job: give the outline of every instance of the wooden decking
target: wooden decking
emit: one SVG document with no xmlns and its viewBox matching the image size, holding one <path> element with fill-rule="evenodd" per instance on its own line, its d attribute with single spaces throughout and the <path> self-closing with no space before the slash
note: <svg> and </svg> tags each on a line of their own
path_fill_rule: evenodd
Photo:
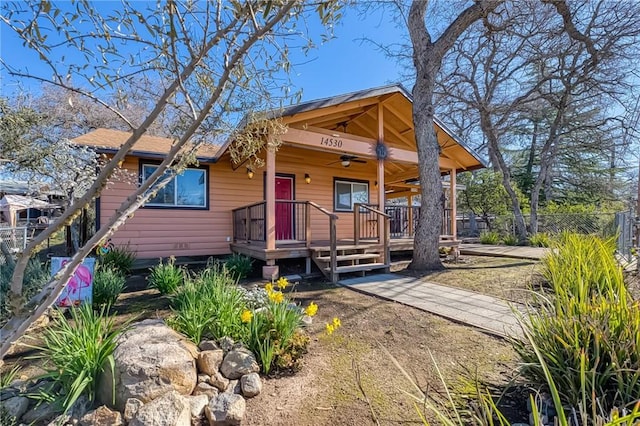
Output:
<svg viewBox="0 0 640 426">
<path fill-rule="evenodd" d="M 304 241 L 276 241 L 276 249 L 267 250 L 264 242 L 253 241 L 248 243 L 242 242 L 231 243 L 230 247 L 233 252 L 243 254 L 253 258 L 265 261 L 294 258 L 308 258 L 312 256 L 313 251 L 318 251 L 324 249 L 328 249 L 330 244 L 328 240 L 320 240 L 316 241 L 312 241 L 308 248 Z M 412 251 L 414 242 L 412 238 L 392 238 L 390 241 L 390 248 L 391 252 Z M 379 247 L 378 242 L 369 242 L 363 239 L 356 245 L 352 239 L 338 240 L 338 248 L 343 249 L 358 248 L 362 249 Z M 440 240 L 440 246 L 458 246 L 460 241 L 454 240 L 452 236 L 442 236 Z"/>
</svg>

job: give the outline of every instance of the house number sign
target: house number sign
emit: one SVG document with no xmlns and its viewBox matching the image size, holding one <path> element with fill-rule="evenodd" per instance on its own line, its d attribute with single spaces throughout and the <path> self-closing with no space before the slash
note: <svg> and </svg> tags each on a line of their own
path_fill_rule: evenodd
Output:
<svg viewBox="0 0 640 426">
<path fill-rule="evenodd" d="M 340 139 L 329 137 L 321 137 L 320 145 L 329 147 L 340 148 L 343 146 L 343 141 Z"/>
</svg>

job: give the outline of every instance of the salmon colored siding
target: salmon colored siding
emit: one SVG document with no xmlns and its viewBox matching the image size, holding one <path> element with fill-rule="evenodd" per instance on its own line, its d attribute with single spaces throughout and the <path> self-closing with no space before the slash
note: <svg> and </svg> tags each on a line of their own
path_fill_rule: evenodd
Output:
<svg viewBox="0 0 640 426">
<path fill-rule="evenodd" d="M 232 219 L 232 209 L 264 200 L 264 169 L 257 170 L 253 179 L 248 179 L 245 165 L 234 171 L 225 155 L 217 164 L 209 164 L 209 210 L 141 208 L 117 231 L 112 240 L 117 245 L 128 245 L 141 258 L 150 258 L 171 256 L 221 255 L 230 253 L 228 237 L 233 238 Z M 377 203 L 377 188 L 373 185 L 377 179 L 376 160 L 367 159 L 367 164 L 354 163 L 348 168 L 343 168 L 340 163 L 328 164 L 340 159 L 337 155 L 286 146 L 281 148 L 276 155 L 276 173 L 295 175 L 294 193 L 297 200 L 312 201 L 333 212 L 334 178 L 352 179 L 368 181 L 370 202 Z M 103 225 L 131 192 L 133 188 L 131 183 L 114 182 L 104 190 L 100 200 L 100 220 Z M 328 240 L 328 217 L 312 208 L 311 216 L 312 240 Z M 349 212 L 337 212 L 339 219 L 337 223 L 338 238 L 353 238 L 353 215 Z M 123 166 L 137 176 L 139 169 L 139 158 L 128 157 Z M 309 174 L 312 180 L 309 185 L 304 180 L 305 173 Z"/>
</svg>

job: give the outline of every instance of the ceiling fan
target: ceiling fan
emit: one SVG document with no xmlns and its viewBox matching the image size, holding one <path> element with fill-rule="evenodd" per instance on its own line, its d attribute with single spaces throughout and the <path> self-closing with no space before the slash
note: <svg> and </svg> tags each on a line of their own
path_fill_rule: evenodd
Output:
<svg viewBox="0 0 640 426">
<path fill-rule="evenodd" d="M 339 160 L 333 161 L 327 165 L 331 165 L 339 162 L 344 167 L 349 167 L 353 161 L 354 164 L 355 163 L 359 163 L 366 164 L 366 161 L 358 158 L 357 156 L 347 155 L 341 155 Z"/>
</svg>

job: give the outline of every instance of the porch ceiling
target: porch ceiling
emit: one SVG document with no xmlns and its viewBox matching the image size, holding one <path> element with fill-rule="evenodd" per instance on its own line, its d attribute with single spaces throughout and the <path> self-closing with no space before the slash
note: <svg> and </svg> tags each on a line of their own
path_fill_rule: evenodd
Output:
<svg viewBox="0 0 640 426">
<path fill-rule="evenodd" d="M 279 116 L 291 129 L 322 129 L 342 138 L 364 138 L 369 141 L 376 141 L 378 137 L 378 108 L 382 108 L 384 141 L 388 147 L 414 152 L 415 158 L 408 164 L 394 161 L 393 174 L 412 175 L 406 179 L 417 178 L 417 157 L 412 112 L 412 100 L 410 95 L 400 84 L 304 103 L 285 109 L 278 114 L 273 112 L 271 116 Z M 441 158 L 448 166 L 453 165 L 458 171 L 471 170 L 484 167 L 482 160 L 451 133 L 440 121 L 436 120 L 435 127 L 436 133 L 441 149 Z M 363 157 L 376 158 L 373 148 L 369 155 L 358 154 Z M 345 153 L 336 148 L 332 148 L 337 156 Z"/>
</svg>

